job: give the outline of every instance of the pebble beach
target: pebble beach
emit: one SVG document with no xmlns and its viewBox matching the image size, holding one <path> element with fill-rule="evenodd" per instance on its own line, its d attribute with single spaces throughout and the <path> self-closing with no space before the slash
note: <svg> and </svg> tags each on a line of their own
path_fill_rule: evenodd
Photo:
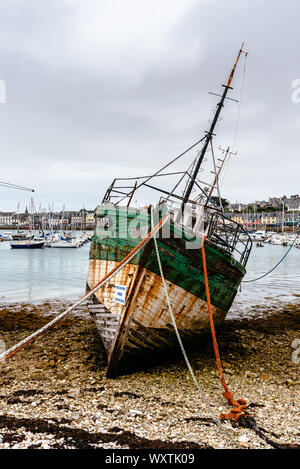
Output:
<svg viewBox="0 0 300 469">
<path fill-rule="evenodd" d="M 300 393 L 299 365 L 292 358 L 293 351 L 292 342 L 299 337 L 300 303 L 261 312 L 258 318 L 228 319 L 218 331 L 218 338 L 225 376 L 236 399 L 243 398 L 247 401 L 248 411 L 255 421 L 255 428 L 223 422 L 226 432 L 219 427 L 206 408 L 190 377 L 184 361 L 180 355 L 159 364 L 149 364 L 147 368 L 113 379 L 106 379 L 106 355 L 94 324 L 85 314 L 69 316 L 36 342 L 23 349 L 9 360 L 0 364 L 0 448 L 53 449 L 191 449 L 223 449 L 236 448 L 253 449 L 300 448 Z M 37 305 L 27 304 L 0 305 L 0 336 L 2 347 L 7 349 L 46 323 L 67 306 L 68 302 L 52 301 Z M 207 398 L 215 417 L 230 410 L 223 396 L 210 337 L 188 354 L 202 391 Z"/>
</svg>

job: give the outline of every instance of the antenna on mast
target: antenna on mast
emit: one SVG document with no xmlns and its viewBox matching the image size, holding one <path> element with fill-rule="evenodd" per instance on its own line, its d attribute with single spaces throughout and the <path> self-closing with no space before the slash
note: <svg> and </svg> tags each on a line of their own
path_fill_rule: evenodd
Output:
<svg viewBox="0 0 300 469">
<path fill-rule="evenodd" d="M 222 149 L 219 145 L 219 149 L 224 155 L 223 159 L 219 159 L 218 157 L 218 161 L 220 161 L 220 165 L 216 167 L 215 176 L 215 178 L 213 183 L 211 186 L 210 193 L 209 191 L 208 197 L 211 197 L 216 185 L 218 185 L 221 172 L 225 164 L 226 160 L 229 156 L 233 156 L 237 155 L 237 150 L 236 152 L 232 152 L 230 151 L 230 147 L 227 147 L 227 149 Z"/>
</svg>

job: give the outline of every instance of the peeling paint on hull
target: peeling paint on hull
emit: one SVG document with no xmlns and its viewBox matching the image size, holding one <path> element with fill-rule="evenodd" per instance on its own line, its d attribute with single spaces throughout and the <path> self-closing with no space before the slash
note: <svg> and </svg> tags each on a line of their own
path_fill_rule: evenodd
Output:
<svg viewBox="0 0 300 469">
<path fill-rule="evenodd" d="M 107 352 L 108 360 L 107 375 L 112 377 L 122 373 L 127 365 L 145 357 L 151 358 L 158 354 L 163 354 L 177 347 L 177 341 L 168 309 L 162 280 L 160 276 L 153 241 L 151 241 L 131 264 L 126 265 L 114 278 L 93 296 L 92 314 Z M 183 239 L 158 239 L 158 241 L 168 292 L 180 335 L 185 343 L 194 343 L 210 328 L 203 276 L 201 250 L 186 250 Z M 216 326 L 223 321 L 237 292 L 240 283 L 245 273 L 245 269 L 240 264 L 232 262 L 232 257 L 209 242 L 205 245 L 214 319 Z M 95 235 L 92 239 L 87 286 L 90 289 L 125 257 L 141 239 L 107 237 L 102 240 Z M 117 286 L 125 287 L 124 305 L 117 302 Z"/>
<path fill-rule="evenodd" d="M 128 270 L 114 280 L 114 284 L 109 284 L 104 288 L 96 293 L 96 300 L 103 305 L 111 314 L 120 316 L 120 321 L 117 327 L 110 329 L 111 348 L 107 352 L 109 364 L 108 369 L 108 375 L 112 376 L 118 373 L 122 364 L 133 359 L 132 355 L 139 351 L 144 355 L 147 350 L 149 353 L 160 352 L 166 349 L 170 350 L 177 344 L 166 300 L 163 283 L 159 276 L 145 268 L 141 269 L 138 277 L 138 266 L 128 265 Z M 195 339 L 209 328 L 209 324 L 206 301 L 196 297 L 170 282 L 166 283 L 177 326 L 183 339 L 190 341 Z M 132 297 L 125 306 L 120 305 L 114 301 L 114 285 L 120 282 L 128 286 L 128 298 L 132 292 Z M 226 317 L 226 311 L 213 306 L 214 322 L 218 324 Z M 91 271 L 99 273 L 100 280 L 103 270 L 106 269 L 106 261 L 91 262 L 92 266 Z M 103 341 L 107 342 L 107 325 L 96 323 Z M 89 278 L 88 282 L 90 289 L 97 281 L 97 276 L 93 275 L 93 280 Z M 136 283 L 134 292 L 131 291 L 134 282 Z M 128 281 L 128 273 L 132 274 L 135 273 Z M 116 263 L 110 262 L 110 269 Z"/>
</svg>

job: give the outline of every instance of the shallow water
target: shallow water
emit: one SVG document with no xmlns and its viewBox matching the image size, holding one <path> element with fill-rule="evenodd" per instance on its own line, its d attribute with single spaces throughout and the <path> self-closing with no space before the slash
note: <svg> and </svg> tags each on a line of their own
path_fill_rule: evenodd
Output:
<svg viewBox="0 0 300 469">
<path fill-rule="evenodd" d="M 285 303 L 291 303 L 299 300 L 300 296 L 300 249 L 293 247 L 287 256 L 283 261 L 275 270 L 265 277 L 259 280 L 252 282 L 243 282 L 240 291 L 237 296 L 227 317 L 230 318 L 243 315 L 252 316 L 260 316 L 260 312 L 265 315 L 266 308 L 272 310 L 279 308 Z M 247 274 L 243 280 L 251 280 L 259 277 L 274 267 L 286 253 L 290 247 L 283 247 L 285 246 L 265 244 L 263 248 L 258 248 L 254 243 L 247 266 Z"/>
<path fill-rule="evenodd" d="M 1 242 L 0 247 L 0 302 L 5 303 L 26 302 L 24 303 L 41 302 L 53 299 L 62 299 L 71 300 L 80 297 L 84 292 L 87 275 L 89 244 L 76 249 L 55 249 L 11 250 L 9 242 Z M 270 275 L 256 282 L 242 284 L 242 291 L 238 293 L 228 317 L 257 316 L 268 308 L 272 310 L 285 304 L 299 300 L 300 294 L 300 249 L 292 248 L 285 260 Z M 256 278 L 272 268 L 282 257 L 289 248 L 281 246 L 266 245 L 262 248 L 258 248 L 254 245 L 247 267 L 247 275 L 244 280 L 248 280 Z"/>
<path fill-rule="evenodd" d="M 51 299 L 74 299 L 82 295 L 85 291 L 85 284 L 87 276 L 89 248 L 89 242 L 80 248 L 70 249 L 59 248 L 27 249 L 10 249 L 10 243 L 5 241 L 0 243 L 0 302 L 23 302 L 27 303 L 36 302 L 40 302 Z"/>
</svg>

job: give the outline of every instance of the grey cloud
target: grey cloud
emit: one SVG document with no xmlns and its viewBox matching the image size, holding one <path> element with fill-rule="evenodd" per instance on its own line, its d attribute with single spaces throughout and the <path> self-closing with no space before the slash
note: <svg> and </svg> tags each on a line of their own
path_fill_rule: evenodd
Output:
<svg viewBox="0 0 300 469">
<path fill-rule="evenodd" d="M 158 1 L 59 1 L 43 2 L 15 0 L 0 3 L 0 77 L 7 83 L 7 105 L 0 104 L 1 179 L 37 188 L 36 205 L 41 202 L 45 207 L 54 200 L 58 209 L 65 203 L 70 210 L 83 204 L 90 209 L 96 205 L 113 177 L 152 172 L 199 138 L 207 128 L 217 98 L 208 95 L 208 91 L 220 92 L 220 85 L 225 82 L 241 42 L 245 40 L 249 52 L 237 142 L 238 157 L 232 159 L 222 181 L 222 194 L 232 200 L 244 201 L 298 192 L 298 141 L 300 106 L 291 102 L 291 83 L 300 73 L 297 61 L 299 4 L 296 0 L 280 1 L 262 0 Z M 228 101 L 217 129 L 216 147 L 231 145 L 239 106 Z M 18 201 L 27 202 L 28 194 L 0 189 L 1 209 L 15 209 Z M 238 97 L 243 71 L 243 62 L 237 72 L 231 97 Z M 191 161 L 195 154 L 191 154 L 186 162 Z"/>
</svg>

